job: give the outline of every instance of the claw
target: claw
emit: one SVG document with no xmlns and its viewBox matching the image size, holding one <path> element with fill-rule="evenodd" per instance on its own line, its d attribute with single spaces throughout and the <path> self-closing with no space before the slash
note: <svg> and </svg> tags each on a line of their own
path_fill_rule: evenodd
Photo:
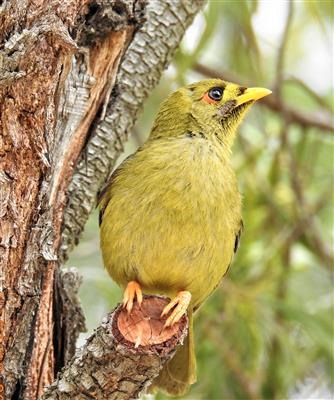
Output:
<svg viewBox="0 0 334 400">
<path fill-rule="evenodd" d="M 174 309 L 166 321 L 164 326 L 167 327 L 171 326 L 179 321 L 186 312 L 191 300 L 191 293 L 188 291 L 180 291 L 177 295 L 163 310 L 161 314 L 161 317 L 167 314 L 174 308 Z"/>
<path fill-rule="evenodd" d="M 130 281 L 127 286 L 124 292 L 123 301 L 123 308 L 126 308 L 129 314 L 131 312 L 135 298 L 136 298 L 139 305 L 140 306 L 142 302 L 143 298 L 142 291 L 140 285 L 135 281 Z"/>
</svg>

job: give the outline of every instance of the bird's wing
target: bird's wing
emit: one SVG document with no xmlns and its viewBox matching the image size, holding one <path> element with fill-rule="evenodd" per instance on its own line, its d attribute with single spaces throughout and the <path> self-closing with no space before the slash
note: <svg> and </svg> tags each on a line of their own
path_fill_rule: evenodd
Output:
<svg viewBox="0 0 334 400">
<path fill-rule="evenodd" d="M 124 166 L 128 161 L 130 159 L 135 155 L 133 154 L 127 157 L 112 173 L 107 179 L 105 183 L 102 187 L 97 196 L 97 207 L 98 205 L 100 209 L 99 216 L 99 225 L 101 225 L 104 212 L 110 200 L 111 196 L 111 188 L 114 181 L 116 177 L 117 177 L 124 167 Z"/>
<path fill-rule="evenodd" d="M 241 218 L 238 231 L 236 235 L 235 236 L 234 249 L 234 253 L 231 258 L 230 262 L 222 278 L 224 278 L 228 273 L 230 269 L 234 256 L 238 249 L 239 248 L 241 235 L 244 229 L 244 226 L 243 221 Z M 195 312 L 198 310 L 202 303 L 200 303 L 194 307 L 193 312 Z M 221 284 L 222 280 L 215 286 L 214 290 Z"/>
<path fill-rule="evenodd" d="M 238 232 L 235 237 L 234 250 L 234 255 L 237 252 L 238 248 L 239 248 L 241 235 L 244 229 L 244 226 L 242 218 L 240 221 L 240 224 Z"/>
<path fill-rule="evenodd" d="M 223 276 L 224 277 L 226 276 L 229 271 L 231 265 L 233 260 L 234 256 L 239 248 L 241 235 L 244 229 L 244 226 L 242 218 L 240 221 L 239 229 L 235 237 L 234 248 L 234 255 L 232 255 L 231 260 Z"/>
</svg>

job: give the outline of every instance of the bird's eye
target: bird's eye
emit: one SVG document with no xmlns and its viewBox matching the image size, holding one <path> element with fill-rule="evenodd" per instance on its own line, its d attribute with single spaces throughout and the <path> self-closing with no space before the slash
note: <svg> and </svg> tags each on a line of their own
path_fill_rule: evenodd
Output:
<svg viewBox="0 0 334 400">
<path fill-rule="evenodd" d="M 208 95 L 212 100 L 217 101 L 221 100 L 223 95 L 223 89 L 220 87 L 215 87 L 211 89 L 210 89 L 208 93 Z"/>
</svg>

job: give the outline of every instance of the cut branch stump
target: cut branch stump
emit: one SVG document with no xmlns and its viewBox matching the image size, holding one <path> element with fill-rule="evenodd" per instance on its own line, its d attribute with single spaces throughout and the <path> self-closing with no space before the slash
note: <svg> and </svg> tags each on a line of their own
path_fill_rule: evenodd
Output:
<svg viewBox="0 0 334 400">
<path fill-rule="evenodd" d="M 166 297 L 154 296 L 144 296 L 141 308 L 136 302 L 130 314 L 120 305 L 104 319 L 102 323 L 65 368 L 59 374 L 57 378 L 46 390 L 41 400 L 68 400 L 99 399 L 118 400 L 137 399 L 149 386 L 152 381 L 159 373 L 163 366 L 174 354 L 178 346 L 183 342 L 188 330 L 188 320 L 186 316 L 171 327 L 164 327 L 167 316 L 160 317 L 162 310 L 170 300 Z"/>
</svg>

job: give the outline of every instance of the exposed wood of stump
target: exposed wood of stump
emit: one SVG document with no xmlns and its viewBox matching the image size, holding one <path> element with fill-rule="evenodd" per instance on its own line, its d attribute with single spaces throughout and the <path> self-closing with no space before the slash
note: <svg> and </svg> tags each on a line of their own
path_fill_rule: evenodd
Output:
<svg viewBox="0 0 334 400">
<path fill-rule="evenodd" d="M 186 316 L 171 327 L 165 328 L 166 316 L 160 318 L 162 310 L 168 304 L 169 299 L 157 296 L 145 296 L 141 308 L 135 303 L 131 315 L 120 305 L 108 316 L 68 365 L 59 375 L 56 381 L 48 387 L 42 398 L 43 400 L 58 399 L 56 400 L 81 399 L 137 399 L 159 373 L 163 366 L 174 354 L 178 345 L 182 344 L 188 330 L 188 321 Z"/>
</svg>

